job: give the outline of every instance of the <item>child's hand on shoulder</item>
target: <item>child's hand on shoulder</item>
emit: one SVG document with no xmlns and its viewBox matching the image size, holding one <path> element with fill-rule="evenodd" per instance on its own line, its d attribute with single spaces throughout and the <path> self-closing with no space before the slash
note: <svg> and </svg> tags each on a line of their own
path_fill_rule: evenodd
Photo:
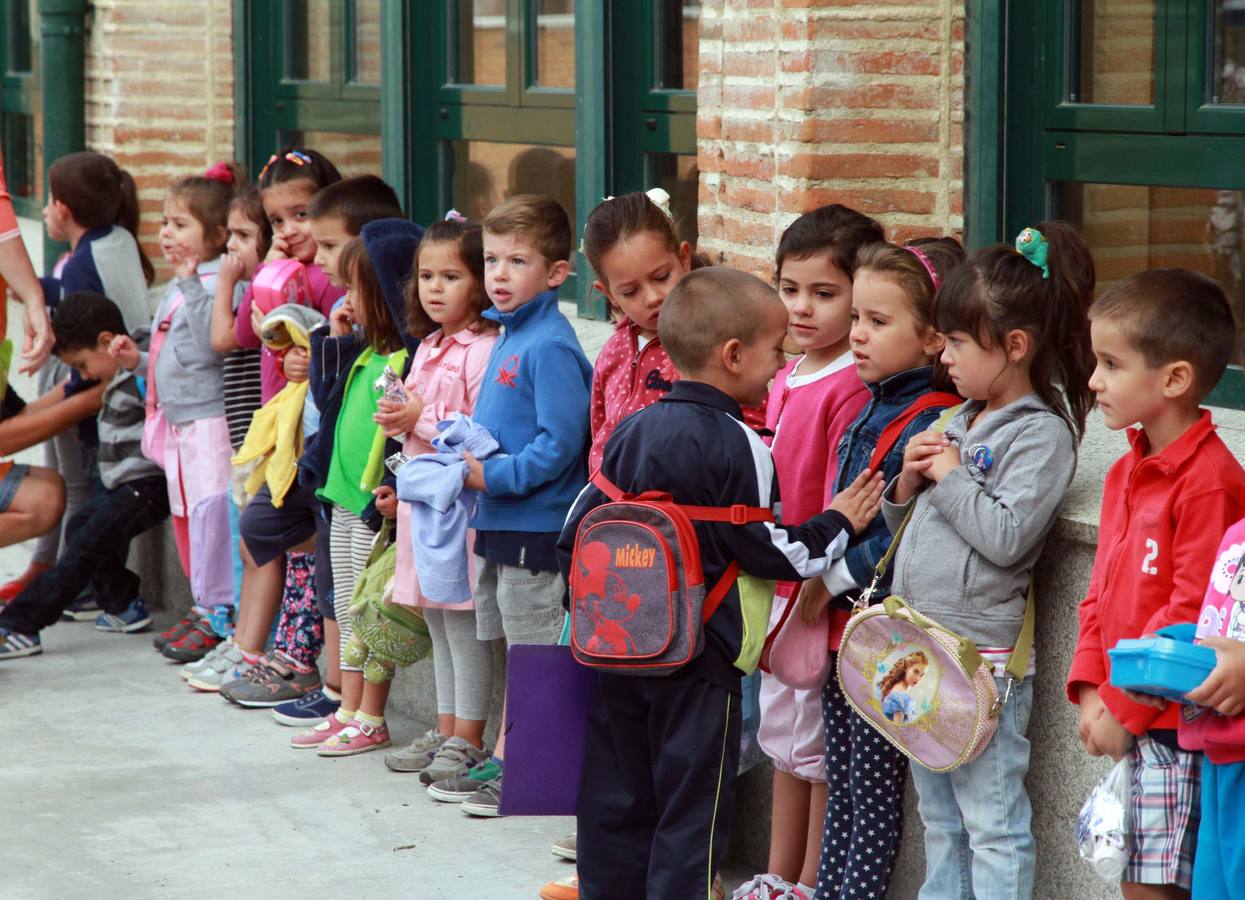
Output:
<svg viewBox="0 0 1245 900">
<path fill-rule="evenodd" d="M 849 485 L 837 494 L 827 509 L 838 512 L 847 518 L 855 534 L 861 533 L 873 520 L 881 509 L 882 492 L 885 486 L 881 473 L 876 473 L 865 470 Z"/>
<path fill-rule="evenodd" d="M 382 429 L 386 437 L 392 438 L 412 432 L 419 420 L 424 408 L 424 403 L 417 395 L 411 394 L 406 404 L 384 398 L 378 399 L 378 412 L 374 414 L 374 420 Z"/>
<path fill-rule="evenodd" d="M 1245 642 L 1218 636 L 1205 638 L 1201 643 L 1215 650 L 1217 661 L 1216 666 L 1202 684 L 1186 695 L 1188 699 L 1201 705 L 1212 708 L 1224 716 L 1235 716 L 1245 712 Z"/>
<path fill-rule="evenodd" d="M 465 453 L 464 458 L 468 467 L 468 474 L 464 483 L 465 488 L 479 491 L 487 493 L 487 487 L 484 474 L 484 465 L 470 453 Z"/>
<path fill-rule="evenodd" d="M 283 260 L 289 258 L 288 244 L 285 238 L 279 235 L 274 234 L 270 248 L 265 258 L 265 261 L 274 261 Z"/>
<path fill-rule="evenodd" d="M 801 586 L 797 600 L 797 611 L 802 620 L 810 624 L 814 623 L 829 604 L 832 598 L 822 579 L 818 577 L 807 580 Z"/>
<path fill-rule="evenodd" d="M 288 350 L 281 359 L 282 371 L 287 381 L 299 383 L 307 381 L 309 376 L 309 355 L 307 350 L 301 347 L 293 347 Z"/>
<path fill-rule="evenodd" d="M 929 475 L 932 460 L 951 446 L 948 438 L 942 432 L 924 431 L 912 437 L 906 445 L 903 458 L 903 465 L 896 488 L 895 498 L 898 503 L 905 503 L 924 488 Z"/>
<path fill-rule="evenodd" d="M 116 335 L 110 344 L 108 350 L 109 354 L 124 368 L 131 371 L 138 367 L 141 360 L 140 351 L 132 338 L 127 335 Z"/>
<path fill-rule="evenodd" d="M 183 279 L 190 278 L 196 275 L 199 262 L 198 257 L 192 254 L 180 253 L 170 261 L 173 263 L 174 273 L 178 279 Z"/>
<path fill-rule="evenodd" d="M 373 490 L 374 501 L 376 510 L 386 519 L 394 519 L 396 515 L 398 502 L 394 488 L 387 485 L 381 485 Z"/>
</svg>

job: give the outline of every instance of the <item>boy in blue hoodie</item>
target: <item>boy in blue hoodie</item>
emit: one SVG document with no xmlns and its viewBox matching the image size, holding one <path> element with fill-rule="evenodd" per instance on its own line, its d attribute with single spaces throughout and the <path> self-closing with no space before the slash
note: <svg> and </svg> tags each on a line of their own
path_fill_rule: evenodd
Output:
<svg viewBox="0 0 1245 900">
<path fill-rule="evenodd" d="M 509 644 L 554 644 L 562 633 L 564 584 L 556 556 L 556 542 L 572 502 L 585 484 L 591 369 L 568 320 L 558 310 L 556 290 L 568 276 L 573 234 L 567 215 L 554 199 L 536 195 L 515 195 L 493 210 L 483 223 L 485 289 L 494 306 L 483 314 L 501 325 L 475 407 L 474 420 L 490 430 L 502 450 L 483 462 L 467 457 L 471 469 L 465 485 L 480 492 L 474 518 L 477 583 L 474 596 L 479 640 L 505 638 Z M 431 784 L 429 794 L 440 801 L 461 802 L 468 815 L 497 816 L 501 786 L 505 734 L 501 735 L 493 757 L 464 775 Z"/>
</svg>

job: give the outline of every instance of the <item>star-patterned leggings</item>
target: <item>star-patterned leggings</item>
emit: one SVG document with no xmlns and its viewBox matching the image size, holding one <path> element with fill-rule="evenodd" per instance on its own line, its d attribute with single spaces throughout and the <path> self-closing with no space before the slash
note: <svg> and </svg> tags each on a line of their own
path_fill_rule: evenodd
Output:
<svg viewBox="0 0 1245 900">
<path fill-rule="evenodd" d="M 815 900 L 846 900 L 850 898 L 884 898 L 900 840 L 902 825 L 902 808 L 907 759 L 853 711 L 842 694 L 837 679 L 832 675 L 822 690 L 826 751 L 826 771 L 829 791 Z"/>
</svg>

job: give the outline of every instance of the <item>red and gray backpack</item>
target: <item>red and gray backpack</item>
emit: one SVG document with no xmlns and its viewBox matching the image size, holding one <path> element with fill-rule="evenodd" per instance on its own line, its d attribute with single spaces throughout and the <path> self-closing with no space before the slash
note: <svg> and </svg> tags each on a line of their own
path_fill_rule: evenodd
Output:
<svg viewBox="0 0 1245 900">
<path fill-rule="evenodd" d="M 654 491 L 627 495 L 598 471 L 591 480 L 611 501 L 590 511 L 579 524 L 573 551 L 569 584 L 571 600 L 571 646 L 574 657 L 585 666 L 622 674 L 658 675 L 671 673 L 697 657 L 703 649 L 703 628 L 739 576 L 740 565 L 734 560 L 711 590 L 705 585 L 694 521 L 729 523 L 735 525 L 774 521 L 771 509 L 740 504 L 727 507 L 707 507 L 676 504 L 668 493 Z"/>
</svg>

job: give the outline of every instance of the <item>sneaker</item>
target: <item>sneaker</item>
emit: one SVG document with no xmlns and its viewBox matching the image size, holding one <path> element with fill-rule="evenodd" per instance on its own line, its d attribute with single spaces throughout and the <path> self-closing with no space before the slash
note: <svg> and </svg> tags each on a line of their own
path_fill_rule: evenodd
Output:
<svg viewBox="0 0 1245 900">
<path fill-rule="evenodd" d="M 732 895 L 731 900 L 812 900 L 795 885 L 774 874 L 761 874 L 737 888 Z M 713 884 L 716 891 L 718 887 L 720 876 Z"/>
<path fill-rule="evenodd" d="M 187 683 L 192 689 L 205 692 L 219 692 L 223 685 L 241 678 L 253 665 L 244 659 L 242 652 L 232 641 L 224 641 L 204 660 L 211 660 L 210 664 L 203 667 L 188 678 Z"/>
<path fill-rule="evenodd" d="M 429 785 L 459 775 L 463 775 L 489 758 L 491 753 L 483 749 L 476 748 L 463 738 L 451 737 L 445 741 L 432 760 L 418 775 L 422 784 Z"/>
<path fill-rule="evenodd" d="M 391 743 L 387 726 L 384 722 L 377 727 L 356 718 L 346 727 L 320 744 L 317 750 L 318 755 L 325 757 L 350 756 L 388 747 Z"/>
<path fill-rule="evenodd" d="M 429 786 L 427 792 L 430 797 L 441 802 L 460 803 L 472 797 L 481 787 L 483 783 L 500 776 L 502 768 L 490 759 L 463 775 L 455 776 Z"/>
<path fill-rule="evenodd" d="M 576 834 L 573 833 L 554 843 L 551 851 L 554 856 L 572 861 L 576 861 L 577 857 Z"/>
<path fill-rule="evenodd" d="M 186 663 L 179 668 L 179 676 L 183 681 L 187 681 L 211 667 L 216 661 L 219 655 L 226 650 L 229 641 L 223 641 L 211 650 L 200 659 Z"/>
<path fill-rule="evenodd" d="M 301 698 L 320 688 L 321 683 L 318 671 L 312 667 L 301 667 L 279 653 L 263 658 L 261 664 L 266 671 L 261 672 L 257 678 L 243 678 L 230 683 L 227 692 L 222 691 L 222 696 L 234 703 L 245 708 L 271 708 L 292 700 Z"/>
<path fill-rule="evenodd" d="M 434 727 L 405 747 L 387 754 L 385 758 L 385 764 L 391 770 L 397 772 L 420 772 L 430 764 L 439 749 L 449 738 Z"/>
<path fill-rule="evenodd" d="M 98 596 L 92 588 L 88 587 L 83 589 L 62 613 L 61 617 L 62 621 L 95 621 L 101 611 L 98 602 Z"/>
<path fill-rule="evenodd" d="M 95 621 L 95 629 L 102 632 L 117 633 L 135 633 L 146 629 L 151 625 L 152 619 L 145 607 L 144 600 L 140 596 L 131 601 L 121 613 L 115 614 L 101 611 Z"/>
<path fill-rule="evenodd" d="M 340 707 L 340 699 L 334 700 L 327 696 L 322 689 L 317 689 L 295 700 L 285 702 L 273 708 L 273 716 L 276 722 L 283 725 L 304 728 L 316 725 L 335 713 Z"/>
<path fill-rule="evenodd" d="M 329 717 L 318 725 L 300 732 L 290 739 L 290 746 L 295 749 L 316 749 L 327 740 L 346 728 L 351 723 L 341 723 L 335 715 Z"/>
<path fill-rule="evenodd" d="M 576 874 L 546 884 L 539 891 L 540 900 L 578 900 L 579 895 L 578 886 L 578 878 Z"/>
<path fill-rule="evenodd" d="M 176 624 L 158 634 L 153 640 L 153 647 L 161 652 L 165 646 L 184 637 L 187 632 L 197 624 L 202 617 L 196 612 L 192 610 Z"/>
<path fill-rule="evenodd" d="M 222 638 L 213 631 L 206 619 L 198 618 L 190 630 L 179 639 L 166 644 L 161 651 L 164 656 L 172 660 L 183 663 L 200 660 L 221 642 Z"/>
<path fill-rule="evenodd" d="M 499 817 L 500 794 L 502 787 L 502 776 L 500 772 L 496 777 L 482 784 L 479 790 L 461 803 L 460 809 L 466 814 L 479 817 Z"/>
<path fill-rule="evenodd" d="M 0 660 L 37 655 L 42 653 L 41 641 L 39 635 L 27 635 L 5 629 L 0 627 Z"/>
</svg>

